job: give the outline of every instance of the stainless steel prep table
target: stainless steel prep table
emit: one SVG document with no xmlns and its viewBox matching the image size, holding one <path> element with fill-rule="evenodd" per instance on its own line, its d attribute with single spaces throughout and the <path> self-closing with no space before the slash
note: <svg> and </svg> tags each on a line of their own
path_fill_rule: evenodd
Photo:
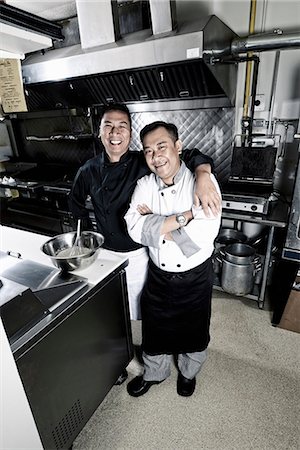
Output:
<svg viewBox="0 0 300 450">
<path fill-rule="evenodd" d="M 70 279 L 60 283 L 60 271 L 52 266 L 50 262 L 48 266 L 41 263 L 20 258 L 19 253 L 26 257 L 31 253 L 39 258 L 39 245 L 48 239 L 46 236 L 0 227 L 1 236 L 0 246 L 5 254 L 0 263 L 0 277 L 3 283 L 0 293 L 0 306 L 8 306 L 8 313 L 15 314 L 18 310 L 20 301 L 14 306 L 15 294 L 22 296 L 28 293 L 28 301 L 39 299 L 45 308 L 37 309 L 37 315 L 30 317 L 28 322 L 22 320 L 17 330 L 14 321 L 10 321 L 6 328 L 11 348 L 32 412 L 44 448 L 62 449 L 71 447 L 73 441 L 125 369 L 133 355 L 133 351 L 127 294 L 125 268 L 128 262 L 126 258 L 113 255 L 104 250 L 100 251 L 98 259 L 87 269 L 70 273 Z M 7 254 L 8 247 L 14 252 L 14 257 Z M 39 279 L 38 273 L 46 279 L 46 283 Z M 22 278 L 22 284 L 17 284 L 17 277 Z M 14 245 L 19 247 L 17 254 Z M 11 285 L 19 288 L 12 290 Z"/>
<path fill-rule="evenodd" d="M 222 219 L 228 219 L 237 222 L 247 222 L 259 224 L 268 227 L 268 236 L 266 253 L 263 266 L 262 280 L 260 286 L 261 287 L 255 286 L 254 291 L 251 293 L 246 295 L 246 297 L 257 301 L 260 309 L 264 308 L 268 275 L 269 271 L 272 251 L 275 228 L 284 228 L 287 226 L 288 212 L 288 205 L 278 200 L 272 204 L 271 204 L 269 213 L 266 215 L 251 214 L 238 211 L 230 211 L 223 208 L 222 215 Z M 222 289 L 216 279 L 214 286 L 217 289 Z"/>
</svg>

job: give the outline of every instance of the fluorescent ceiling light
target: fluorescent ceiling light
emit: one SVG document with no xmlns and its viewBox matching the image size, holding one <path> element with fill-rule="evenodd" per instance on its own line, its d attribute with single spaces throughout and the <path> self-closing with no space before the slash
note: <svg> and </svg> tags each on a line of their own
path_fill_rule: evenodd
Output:
<svg viewBox="0 0 300 450">
<path fill-rule="evenodd" d="M 6 24 L 0 22 L 0 49 L 6 52 L 13 53 L 23 54 L 43 49 L 48 48 L 52 46 L 52 39 L 48 37 L 29 31 Z"/>
<path fill-rule="evenodd" d="M 14 53 L 5 51 L 0 49 L 0 59 L 18 59 L 23 60 L 25 57 L 26 56 L 22 53 Z"/>
</svg>

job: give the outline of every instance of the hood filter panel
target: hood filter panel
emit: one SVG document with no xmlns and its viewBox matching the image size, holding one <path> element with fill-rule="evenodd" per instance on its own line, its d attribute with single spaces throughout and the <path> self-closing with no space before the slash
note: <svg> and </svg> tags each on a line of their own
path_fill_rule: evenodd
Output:
<svg viewBox="0 0 300 450">
<path fill-rule="evenodd" d="M 228 98 L 217 81 L 212 75 L 208 67 L 202 59 L 191 61 L 132 70 L 92 75 L 56 82 L 29 84 L 26 87 L 28 110 L 33 111 L 79 107 L 86 107 L 97 104 L 105 104 L 109 102 L 118 102 L 125 103 L 145 101 L 153 101 L 206 98 L 220 98 L 220 106 L 228 106 Z"/>
</svg>

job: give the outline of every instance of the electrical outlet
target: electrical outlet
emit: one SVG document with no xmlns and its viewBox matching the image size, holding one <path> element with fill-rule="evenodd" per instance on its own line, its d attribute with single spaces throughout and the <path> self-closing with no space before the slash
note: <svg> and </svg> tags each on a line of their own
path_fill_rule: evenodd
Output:
<svg viewBox="0 0 300 450">
<path fill-rule="evenodd" d="M 257 118 L 253 120 L 253 127 L 258 128 L 265 128 L 267 127 L 267 123 L 265 119 L 257 119 Z"/>
<path fill-rule="evenodd" d="M 258 111 L 264 111 L 265 109 L 265 95 L 263 94 L 257 94 L 255 98 L 255 103 L 254 101 L 255 106 L 255 110 Z"/>
</svg>

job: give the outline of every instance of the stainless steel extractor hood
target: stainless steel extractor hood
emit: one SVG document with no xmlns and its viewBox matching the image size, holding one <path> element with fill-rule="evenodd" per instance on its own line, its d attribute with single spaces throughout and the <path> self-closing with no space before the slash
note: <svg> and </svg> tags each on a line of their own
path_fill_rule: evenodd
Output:
<svg viewBox="0 0 300 450">
<path fill-rule="evenodd" d="M 172 100 L 177 99 L 205 99 L 205 106 L 234 106 L 236 79 L 236 66 L 232 64 L 220 64 L 210 65 L 204 54 L 211 54 L 211 49 L 217 51 L 229 46 L 235 35 L 220 19 L 213 15 L 191 23 L 185 24 L 170 32 L 155 35 L 148 29 L 126 35 L 118 41 L 83 51 L 80 45 L 47 51 L 43 54 L 33 54 L 28 56 L 22 65 L 23 75 L 28 95 L 29 110 L 63 107 L 86 106 L 93 104 L 102 104 L 109 101 L 130 102 Z"/>
</svg>

